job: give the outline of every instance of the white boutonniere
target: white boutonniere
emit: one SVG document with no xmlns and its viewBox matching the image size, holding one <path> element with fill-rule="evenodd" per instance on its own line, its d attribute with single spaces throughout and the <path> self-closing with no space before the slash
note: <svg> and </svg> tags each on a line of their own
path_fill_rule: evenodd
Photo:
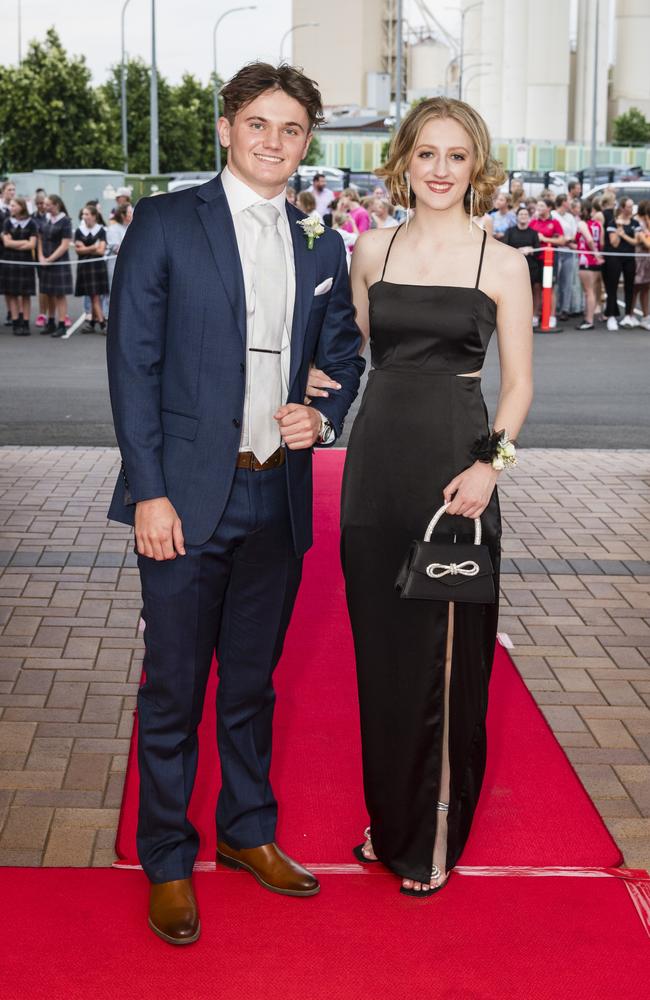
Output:
<svg viewBox="0 0 650 1000">
<path fill-rule="evenodd" d="M 309 250 L 313 249 L 315 240 L 324 233 L 325 229 L 320 219 L 314 216 L 299 220 L 297 223 L 302 229 L 307 240 L 307 245 Z"/>
</svg>

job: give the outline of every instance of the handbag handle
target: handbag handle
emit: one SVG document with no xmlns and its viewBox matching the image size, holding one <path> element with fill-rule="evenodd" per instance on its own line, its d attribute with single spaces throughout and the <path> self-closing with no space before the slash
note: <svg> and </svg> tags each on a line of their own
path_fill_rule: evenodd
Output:
<svg viewBox="0 0 650 1000">
<path fill-rule="evenodd" d="M 424 541 L 429 542 L 434 529 L 442 516 L 446 511 L 450 503 L 445 503 L 440 507 L 431 520 L 425 532 Z M 482 531 L 482 526 L 480 518 L 474 518 L 475 532 L 474 545 L 481 545 Z"/>
</svg>

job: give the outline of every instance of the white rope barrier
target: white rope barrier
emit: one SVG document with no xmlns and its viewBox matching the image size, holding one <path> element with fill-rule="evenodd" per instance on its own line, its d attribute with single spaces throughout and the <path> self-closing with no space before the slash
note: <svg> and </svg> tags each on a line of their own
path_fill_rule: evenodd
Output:
<svg viewBox="0 0 650 1000">
<path fill-rule="evenodd" d="M 96 264 L 103 263 L 107 265 L 112 264 L 116 261 L 118 255 L 112 255 L 108 257 L 97 257 L 93 259 L 79 259 L 59 260 L 47 263 L 43 263 L 36 261 L 21 261 L 10 259 L 0 257 L 0 265 L 18 266 L 42 268 L 48 268 L 58 266 L 66 266 L 71 267 L 86 264 Z"/>
<path fill-rule="evenodd" d="M 594 256 L 604 257 L 608 256 L 619 257 L 630 257 L 634 258 L 645 257 L 650 257 L 650 251 L 627 252 L 607 251 L 602 251 L 595 249 L 588 249 L 582 250 L 551 245 L 551 247 L 555 253 L 584 254 L 590 254 Z M 543 253 L 549 244 L 546 244 L 537 248 L 531 248 L 531 253 Z"/>
<path fill-rule="evenodd" d="M 101 257 L 90 259 L 72 259 L 65 261 L 57 261 L 42 264 L 36 261 L 16 261 L 0 257 L 0 265 L 4 265 L 46 268 L 56 266 L 70 266 L 96 263 L 114 264 L 117 258 L 117 254 L 106 257 Z M 650 251 L 624 252 L 611 251 L 583 250 L 552 245 L 553 253 L 583 254 L 588 253 L 602 257 L 612 256 L 617 257 L 629 257 L 633 258 L 650 257 Z M 547 245 L 536 248 L 531 248 L 531 253 L 543 253 Z"/>
</svg>

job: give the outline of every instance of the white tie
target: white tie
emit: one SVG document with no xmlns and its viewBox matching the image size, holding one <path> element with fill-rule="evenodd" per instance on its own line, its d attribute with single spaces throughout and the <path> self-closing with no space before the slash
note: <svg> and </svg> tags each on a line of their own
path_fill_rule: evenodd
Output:
<svg viewBox="0 0 650 1000">
<path fill-rule="evenodd" d="M 248 361 L 251 373 L 250 424 L 250 446 L 256 458 L 262 463 L 272 455 L 281 444 L 281 434 L 273 416 L 282 403 L 281 351 L 286 315 L 286 266 L 284 246 L 278 227 L 280 216 L 278 210 L 270 203 L 251 206 L 248 210 L 260 227 L 256 244 L 254 277 L 255 305 L 252 340 L 248 348 Z"/>
</svg>

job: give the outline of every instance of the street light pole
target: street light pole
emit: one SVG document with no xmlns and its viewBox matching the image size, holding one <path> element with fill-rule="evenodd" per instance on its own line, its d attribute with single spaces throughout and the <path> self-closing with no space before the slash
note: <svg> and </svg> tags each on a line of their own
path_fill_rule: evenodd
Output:
<svg viewBox="0 0 650 1000">
<path fill-rule="evenodd" d="M 591 149 L 590 166 L 590 185 L 593 189 L 596 183 L 597 151 L 597 119 L 598 87 L 599 29 L 599 0 L 596 0 L 595 23 L 594 58 L 593 96 L 592 109 Z"/>
<path fill-rule="evenodd" d="M 213 108 L 215 144 L 215 169 L 217 173 L 221 171 L 221 147 L 219 138 L 218 127 L 219 110 L 218 99 L 219 95 L 217 71 L 217 30 L 222 20 L 230 14 L 240 11 L 257 9 L 255 4 L 254 5 L 240 6 L 228 9 L 217 19 L 213 29 L 213 74 L 214 78 L 213 97 Z"/>
<path fill-rule="evenodd" d="M 158 122 L 158 88 L 156 58 L 156 31 L 155 8 L 156 0 L 152 0 L 151 6 L 152 16 L 152 48 L 150 94 L 150 175 L 159 175 L 159 145 Z"/>
<path fill-rule="evenodd" d="M 18 28 L 18 65 L 20 68 L 22 61 L 22 7 L 21 0 L 17 0 Z"/>
<path fill-rule="evenodd" d="M 458 99 L 462 101 L 462 91 L 464 64 L 464 46 L 465 18 L 470 11 L 483 5 L 481 0 L 471 4 L 460 11 L 461 21 L 460 41 L 459 64 Z"/>
<path fill-rule="evenodd" d="M 283 53 L 285 40 L 296 30 L 311 27 L 320 27 L 320 22 L 305 22 L 296 25 L 287 30 L 282 37 L 280 47 L 280 53 L 279 60 L 281 64 L 283 60 Z"/>
<path fill-rule="evenodd" d="M 127 116 L 126 70 L 125 37 L 125 13 L 130 0 L 126 0 L 123 4 L 121 15 L 121 112 L 122 142 L 124 166 L 125 175 L 128 171 L 128 149 Z"/>
<path fill-rule="evenodd" d="M 402 67 L 403 47 L 403 0 L 397 0 L 396 49 L 396 71 L 395 92 L 396 96 L 395 109 L 395 130 L 399 129 L 401 121 L 402 83 L 402 77 L 403 71 Z"/>
</svg>

